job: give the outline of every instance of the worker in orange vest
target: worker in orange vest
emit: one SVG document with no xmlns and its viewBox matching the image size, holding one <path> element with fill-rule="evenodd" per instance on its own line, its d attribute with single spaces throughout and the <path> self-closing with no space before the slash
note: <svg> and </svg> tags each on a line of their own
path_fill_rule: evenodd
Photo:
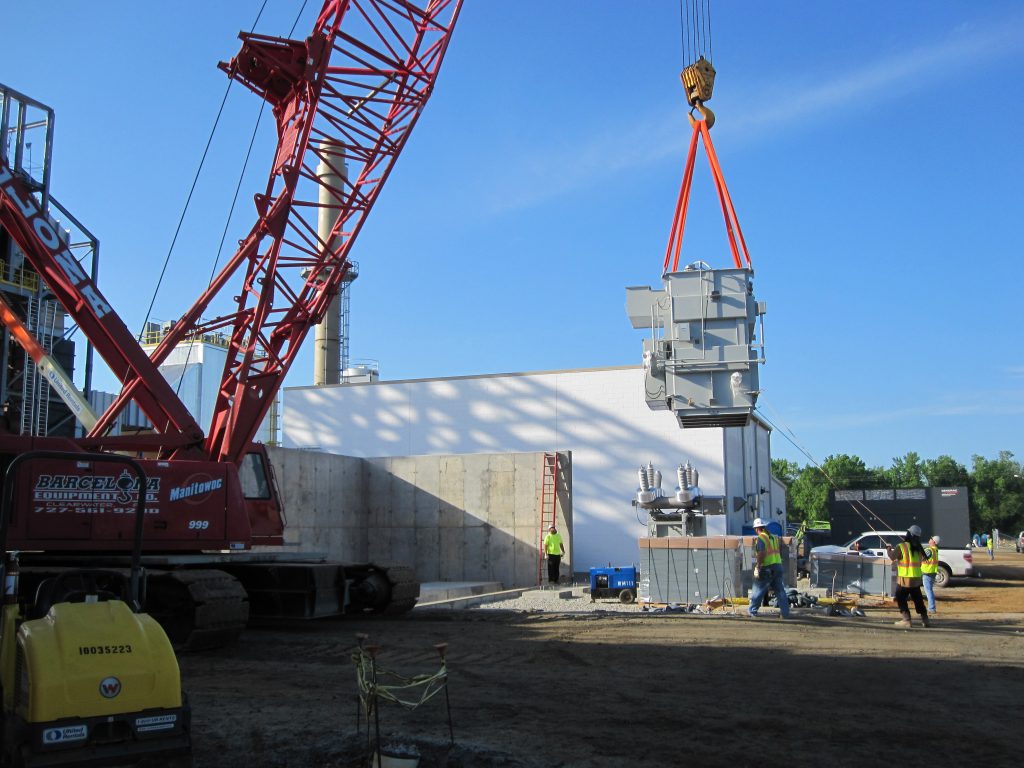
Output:
<svg viewBox="0 0 1024 768">
<path fill-rule="evenodd" d="M 895 591 L 895 597 L 901 618 L 896 624 L 907 629 L 912 626 L 908 602 L 908 598 L 913 599 L 915 608 L 921 619 L 923 626 L 929 627 L 930 623 L 922 594 L 922 564 L 926 555 L 920 541 L 921 531 L 920 526 L 912 525 L 908 530 L 903 541 L 896 547 L 888 546 L 887 550 L 890 558 L 895 562 L 897 569 L 897 587 Z"/>
</svg>

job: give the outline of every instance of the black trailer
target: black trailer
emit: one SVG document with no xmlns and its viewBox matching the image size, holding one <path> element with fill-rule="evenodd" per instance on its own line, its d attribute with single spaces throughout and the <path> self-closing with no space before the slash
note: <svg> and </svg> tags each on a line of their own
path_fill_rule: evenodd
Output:
<svg viewBox="0 0 1024 768">
<path fill-rule="evenodd" d="M 956 548 L 970 545 L 970 532 L 967 487 L 960 486 L 902 489 L 855 489 L 835 490 L 829 491 L 829 508 L 831 524 L 831 544 L 843 545 L 864 531 L 906 530 L 912 525 L 918 525 L 922 530 L 924 542 L 934 534 L 941 535 L 943 548 Z"/>
</svg>

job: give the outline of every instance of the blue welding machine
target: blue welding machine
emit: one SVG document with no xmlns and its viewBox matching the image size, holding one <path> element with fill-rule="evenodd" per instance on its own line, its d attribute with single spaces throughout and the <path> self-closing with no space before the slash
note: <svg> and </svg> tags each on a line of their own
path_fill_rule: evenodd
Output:
<svg viewBox="0 0 1024 768">
<path fill-rule="evenodd" d="M 592 601 L 601 598 L 617 598 L 623 603 L 631 603 L 636 599 L 637 581 L 637 568 L 633 566 L 621 567 L 610 567 L 596 567 L 590 569 L 590 595 Z"/>
</svg>

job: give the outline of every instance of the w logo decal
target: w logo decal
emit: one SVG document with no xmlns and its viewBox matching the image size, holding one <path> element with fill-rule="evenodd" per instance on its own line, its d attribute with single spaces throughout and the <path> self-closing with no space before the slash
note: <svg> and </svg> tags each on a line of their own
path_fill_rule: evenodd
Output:
<svg viewBox="0 0 1024 768">
<path fill-rule="evenodd" d="M 121 682 L 115 677 L 110 676 L 104 679 L 100 682 L 99 690 L 102 696 L 109 699 L 118 696 L 121 691 Z"/>
</svg>

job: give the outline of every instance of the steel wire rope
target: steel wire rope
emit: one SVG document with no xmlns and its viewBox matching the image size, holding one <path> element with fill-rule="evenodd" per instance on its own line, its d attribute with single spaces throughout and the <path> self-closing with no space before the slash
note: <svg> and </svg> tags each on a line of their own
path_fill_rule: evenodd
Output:
<svg viewBox="0 0 1024 768">
<path fill-rule="evenodd" d="M 705 47 L 703 24 L 703 0 L 694 0 L 695 7 L 696 35 L 698 43 L 698 58 L 703 56 Z"/>
<path fill-rule="evenodd" d="M 697 55 L 697 44 L 695 34 L 695 11 L 694 0 L 687 0 L 687 34 L 689 39 L 691 63 Z"/>
<path fill-rule="evenodd" d="M 713 52 L 711 10 L 711 5 L 710 0 L 707 0 L 708 3 L 707 12 L 708 48 L 708 57 L 709 63 L 713 64 Z"/>
<path fill-rule="evenodd" d="M 806 449 L 796 441 L 796 436 L 789 428 L 776 423 L 766 415 L 760 406 L 754 408 L 759 414 L 771 426 L 781 432 L 783 436 L 807 458 L 830 484 L 834 490 L 842 490 L 836 481 Z M 881 521 L 889 531 L 895 530 L 883 520 L 863 501 L 851 500 L 851 505 L 860 518 L 865 522 L 873 533 L 879 533 L 870 520 L 857 508 L 858 504 L 872 517 Z"/>
<path fill-rule="evenodd" d="M 680 28 L 681 51 L 683 62 L 683 68 L 688 65 L 689 52 L 686 37 L 687 24 L 684 19 L 684 12 L 688 17 L 688 6 L 684 11 L 684 0 L 679 0 Z"/>
<path fill-rule="evenodd" d="M 709 19 L 710 11 L 710 0 L 703 0 L 702 26 L 704 39 L 704 48 L 703 52 L 710 63 L 710 23 Z"/>
<path fill-rule="evenodd" d="M 699 0 L 702 2 L 701 17 L 701 23 L 702 45 L 701 55 L 705 58 L 707 58 L 707 53 L 709 42 L 707 35 L 707 26 L 706 22 L 707 12 L 706 0 Z"/>
<path fill-rule="evenodd" d="M 264 98 L 261 103 L 232 199 L 208 281 L 208 286 L 212 285 L 214 280 L 240 192 L 248 166 L 267 102 Z M 174 392 L 179 395 L 194 344 L 194 342 L 188 346 L 184 364 Z M 308 1 L 304 0 L 288 34 L 289 39 L 293 34 Z M 252 26 L 250 33 L 254 30 L 265 7 L 268 0 L 264 0 L 263 5 Z"/>
<path fill-rule="evenodd" d="M 687 33 L 689 41 L 689 53 L 691 58 L 696 57 L 696 43 L 694 35 L 693 12 L 693 0 L 688 0 L 687 5 Z"/>
<path fill-rule="evenodd" d="M 233 79 L 229 79 L 223 97 L 212 126 L 203 152 L 169 247 L 166 255 L 143 323 L 136 340 L 141 342 L 146 326 L 150 319 L 153 307 L 165 276 L 169 262 L 189 208 L 196 187 L 207 157 L 233 83 Z M 268 0 L 264 0 L 250 30 L 251 34 L 263 13 Z"/>
</svg>

